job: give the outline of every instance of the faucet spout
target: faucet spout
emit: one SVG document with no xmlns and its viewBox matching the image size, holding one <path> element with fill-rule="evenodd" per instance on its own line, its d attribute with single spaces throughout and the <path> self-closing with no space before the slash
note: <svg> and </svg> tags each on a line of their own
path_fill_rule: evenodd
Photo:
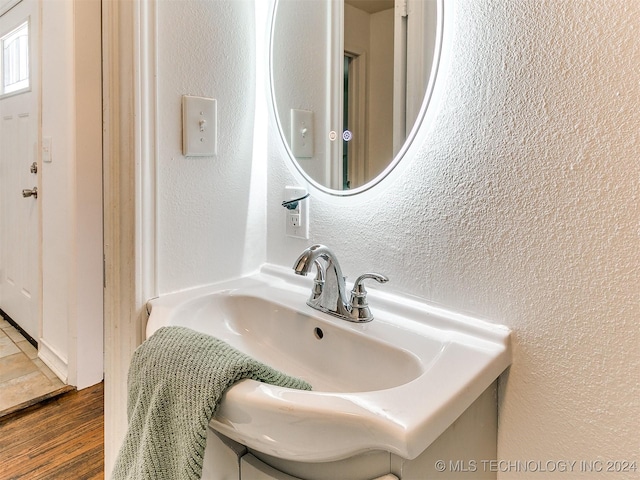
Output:
<svg viewBox="0 0 640 480">
<path fill-rule="evenodd" d="M 325 264 L 324 273 L 324 281 L 321 285 L 317 276 L 314 291 L 307 302 L 307 304 L 314 308 L 331 314 L 348 315 L 348 309 L 349 303 L 346 296 L 345 280 L 338 261 L 334 253 L 327 246 L 316 244 L 304 250 L 294 264 L 293 268 L 296 274 L 303 275 L 307 275 L 313 265 L 320 259 L 324 260 Z"/>
<path fill-rule="evenodd" d="M 331 257 L 335 258 L 332 252 L 324 245 L 316 244 L 309 247 L 303 251 L 295 262 L 293 268 L 296 274 L 301 275 L 307 275 L 317 258 L 323 256 L 324 258 Z"/>
</svg>

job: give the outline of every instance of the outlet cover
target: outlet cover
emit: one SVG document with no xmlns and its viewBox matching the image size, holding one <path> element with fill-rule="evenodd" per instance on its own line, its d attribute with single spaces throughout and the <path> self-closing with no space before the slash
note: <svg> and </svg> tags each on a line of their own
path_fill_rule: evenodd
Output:
<svg viewBox="0 0 640 480">
<path fill-rule="evenodd" d="M 285 208 L 285 232 L 287 236 L 304 239 L 309 239 L 309 234 L 308 207 L 310 198 L 309 197 L 298 202 L 296 208 L 290 209 Z M 307 190 L 301 187 L 287 186 L 284 191 L 284 201 L 300 198 L 307 194 Z"/>
</svg>

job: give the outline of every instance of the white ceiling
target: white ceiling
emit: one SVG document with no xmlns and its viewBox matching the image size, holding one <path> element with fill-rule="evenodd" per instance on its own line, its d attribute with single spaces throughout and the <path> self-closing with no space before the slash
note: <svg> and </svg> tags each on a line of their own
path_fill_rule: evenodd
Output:
<svg viewBox="0 0 640 480">
<path fill-rule="evenodd" d="M 376 13 L 380 11 L 389 9 L 394 7 L 394 0 L 345 0 L 345 3 L 371 14 L 372 13 Z"/>
</svg>

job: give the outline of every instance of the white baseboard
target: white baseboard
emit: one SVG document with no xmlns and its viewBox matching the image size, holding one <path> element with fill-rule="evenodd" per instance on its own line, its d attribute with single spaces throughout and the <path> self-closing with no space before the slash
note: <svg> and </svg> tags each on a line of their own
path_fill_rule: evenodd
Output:
<svg viewBox="0 0 640 480">
<path fill-rule="evenodd" d="M 47 343 L 44 339 L 40 338 L 38 342 L 38 356 L 60 379 L 63 383 L 68 384 L 68 365 L 67 360 L 62 357 L 55 349 Z"/>
</svg>

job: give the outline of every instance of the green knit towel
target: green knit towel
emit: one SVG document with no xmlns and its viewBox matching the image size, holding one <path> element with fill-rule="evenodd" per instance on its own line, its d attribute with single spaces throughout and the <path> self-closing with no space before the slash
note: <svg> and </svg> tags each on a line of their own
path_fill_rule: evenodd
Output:
<svg viewBox="0 0 640 480">
<path fill-rule="evenodd" d="M 112 478 L 116 480 L 165 480 L 200 479 L 208 425 L 215 412 L 225 390 L 239 380 L 247 378 L 280 386 L 311 391 L 308 383 L 277 371 L 238 351 L 219 339 L 182 327 L 161 327 L 134 352 L 128 376 L 128 431 L 119 452 Z"/>
</svg>

